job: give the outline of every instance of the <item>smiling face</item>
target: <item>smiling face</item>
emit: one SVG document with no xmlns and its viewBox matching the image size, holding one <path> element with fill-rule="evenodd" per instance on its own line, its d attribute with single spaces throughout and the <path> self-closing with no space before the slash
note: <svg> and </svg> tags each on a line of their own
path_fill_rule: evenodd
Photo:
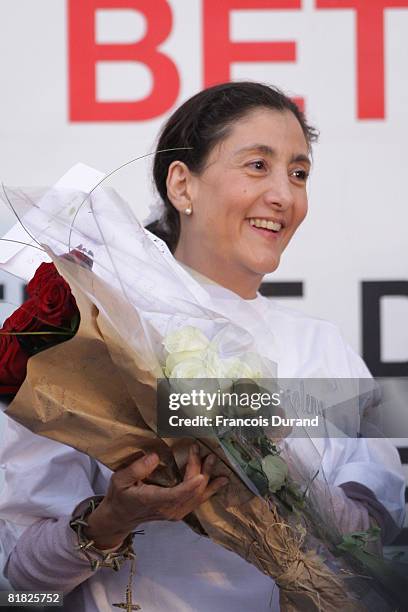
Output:
<svg viewBox="0 0 408 612">
<path fill-rule="evenodd" d="M 168 174 L 168 194 L 173 203 L 181 212 L 181 233 L 175 255 L 180 261 L 222 285 L 247 298 L 254 297 L 263 276 L 277 269 L 282 254 L 307 212 L 306 182 L 310 168 L 308 145 L 299 122 L 290 111 L 281 112 L 263 108 L 253 111 L 233 124 L 228 136 L 212 149 L 202 172 L 198 175 L 191 174 L 182 162 L 173 162 Z M 194 213 L 188 217 L 182 213 L 190 202 Z"/>
</svg>

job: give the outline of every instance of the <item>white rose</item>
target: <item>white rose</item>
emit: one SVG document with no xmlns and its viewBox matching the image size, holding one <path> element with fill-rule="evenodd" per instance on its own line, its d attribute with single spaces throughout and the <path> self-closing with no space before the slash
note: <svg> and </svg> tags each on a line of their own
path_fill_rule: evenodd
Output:
<svg viewBox="0 0 408 612">
<path fill-rule="evenodd" d="M 169 354 L 166 360 L 164 372 L 167 377 L 170 377 L 173 370 L 177 365 L 185 361 L 188 361 L 192 359 L 198 359 L 204 362 L 205 351 L 181 351 Z"/>
<path fill-rule="evenodd" d="M 250 379 L 259 378 L 259 373 L 251 368 L 250 365 L 241 359 L 233 357 L 228 359 L 224 360 L 224 377 L 233 379 L 246 378 Z"/>
<path fill-rule="evenodd" d="M 205 384 L 204 388 L 200 382 L 199 388 L 201 392 L 201 387 L 207 393 L 216 394 L 219 388 L 218 379 L 212 377 L 208 370 L 204 361 L 196 356 L 183 360 L 176 364 L 169 374 L 167 375 L 170 381 L 171 387 L 175 392 L 192 394 L 194 390 L 197 391 L 197 386 L 196 379 L 205 379 Z M 208 405 L 206 399 L 200 401 L 198 407 L 191 404 L 187 407 L 184 407 L 184 412 L 190 417 L 205 414 L 205 410 L 212 410 L 212 415 L 219 413 L 217 404 L 213 405 Z"/>
<path fill-rule="evenodd" d="M 225 377 L 224 369 L 225 370 L 224 366 L 223 361 L 219 356 L 218 352 L 212 343 L 205 352 L 204 357 L 205 366 L 208 373 L 206 377 L 213 378 Z"/>
<path fill-rule="evenodd" d="M 191 357 L 180 362 L 176 364 L 174 368 L 171 371 L 168 376 L 170 378 L 183 378 L 187 379 L 204 378 L 202 379 L 209 378 L 209 375 L 204 362 L 202 359 L 195 357 Z"/>
<path fill-rule="evenodd" d="M 182 328 L 169 333 L 163 340 L 163 344 L 165 348 L 170 354 L 187 351 L 203 351 L 208 347 L 209 341 L 200 329 L 192 326 L 184 326 Z"/>
</svg>

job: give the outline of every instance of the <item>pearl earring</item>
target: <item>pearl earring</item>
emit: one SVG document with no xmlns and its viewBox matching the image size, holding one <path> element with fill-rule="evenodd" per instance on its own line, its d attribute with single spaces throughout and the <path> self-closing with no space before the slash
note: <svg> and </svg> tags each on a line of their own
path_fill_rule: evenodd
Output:
<svg viewBox="0 0 408 612">
<path fill-rule="evenodd" d="M 190 204 L 184 211 L 184 213 L 188 216 L 190 216 L 192 213 L 192 208 Z"/>
</svg>

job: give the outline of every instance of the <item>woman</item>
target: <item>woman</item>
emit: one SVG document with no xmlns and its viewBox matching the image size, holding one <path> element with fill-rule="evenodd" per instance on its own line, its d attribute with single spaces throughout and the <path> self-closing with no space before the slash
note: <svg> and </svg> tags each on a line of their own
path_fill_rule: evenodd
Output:
<svg viewBox="0 0 408 612">
<path fill-rule="evenodd" d="M 307 213 L 306 181 L 310 170 L 310 148 L 317 135 L 293 102 L 277 90 L 264 85 L 244 82 L 224 84 L 202 91 L 182 105 L 169 119 L 159 139 L 157 150 L 186 147 L 182 150 L 155 155 L 154 179 L 164 206 L 160 219 L 147 228 L 166 241 L 175 258 L 208 293 L 218 310 L 252 333 L 260 353 L 277 362 L 280 378 L 324 377 L 359 378 L 371 376 L 361 359 L 344 343 L 335 325 L 281 308 L 256 293 L 264 275 L 277 269 L 283 251 Z M 105 568 L 93 572 L 84 556 L 75 549 L 76 537 L 68 522 L 81 509 L 83 500 L 95 495 L 105 496 L 99 506 L 89 515 L 85 534 L 102 550 L 118 549 L 131 531 L 142 528 L 145 535 L 135 538 L 137 569 L 133 581 L 135 600 L 148 612 L 265 611 L 279 609 L 277 585 L 244 560 L 191 531 L 181 520 L 226 484 L 225 478 L 210 479 L 215 457 L 209 456 L 202 462 L 192 446 L 183 482 L 169 490 L 142 483 L 158 466 L 158 457 L 152 454 L 113 474 L 107 468 L 71 448 L 40 438 L 9 421 L 1 457 L 6 469 L 6 481 L 0 506 L 0 517 L 9 522 L 2 532 L 8 555 L 5 573 L 14 589 L 62 590 L 67 594 L 65 610 L 110 610 L 112 602 L 122 602 L 128 575 L 125 566 L 117 573 Z M 320 440 L 323 464 L 340 530 L 345 533 L 380 524 L 384 539 L 392 538 L 402 521 L 404 481 L 395 449 L 384 440 Z"/>
</svg>

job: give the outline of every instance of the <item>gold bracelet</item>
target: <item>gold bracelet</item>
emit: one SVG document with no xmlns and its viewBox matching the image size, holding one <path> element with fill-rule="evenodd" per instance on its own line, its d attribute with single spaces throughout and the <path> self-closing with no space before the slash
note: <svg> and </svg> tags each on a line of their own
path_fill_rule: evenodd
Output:
<svg viewBox="0 0 408 612">
<path fill-rule="evenodd" d="M 72 529 L 76 532 L 77 538 L 77 544 L 76 549 L 82 552 L 89 562 L 92 570 L 95 571 L 102 567 L 110 568 L 118 572 L 124 562 L 129 561 L 131 562 L 128 582 L 126 590 L 126 602 L 112 604 L 113 606 L 130 611 L 142 609 L 137 604 L 133 604 L 132 597 L 132 583 L 135 570 L 135 555 L 133 547 L 133 539 L 136 534 L 143 534 L 143 530 L 133 532 L 128 535 L 119 549 L 114 551 L 104 551 L 97 548 L 94 544 L 94 540 L 89 540 L 84 533 L 84 528 L 88 527 L 88 523 L 86 519 L 98 506 L 104 497 L 91 498 L 87 506 L 80 516 L 74 517 L 69 524 Z M 92 555 L 97 556 L 96 560 Z"/>
</svg>

